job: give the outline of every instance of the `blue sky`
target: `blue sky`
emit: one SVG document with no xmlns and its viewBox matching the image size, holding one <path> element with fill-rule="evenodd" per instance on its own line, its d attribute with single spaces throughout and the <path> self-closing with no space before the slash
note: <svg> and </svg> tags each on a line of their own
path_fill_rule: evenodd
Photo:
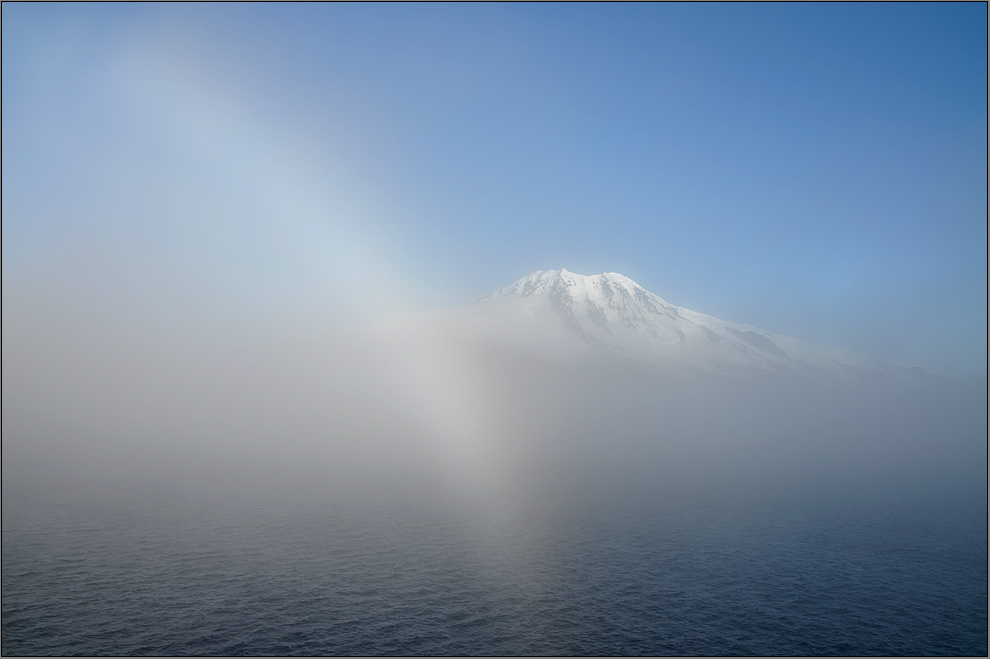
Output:
<svg viewBox="0 0 990 659">
<path fill-rule="evenodd" d="M 115 326 L 128 323 L 168 332 L 243 332 L 245 327 L 314 328 L 424 309 L 466 304 L 537 269 L 621 272 L 675 304 L 757 327 L 946 371 L 986 376 L 987 351 L 987 7 L 971 4 L 694 5 L 3 5 L 3 315 L 87 314 Z"/>
</svg>

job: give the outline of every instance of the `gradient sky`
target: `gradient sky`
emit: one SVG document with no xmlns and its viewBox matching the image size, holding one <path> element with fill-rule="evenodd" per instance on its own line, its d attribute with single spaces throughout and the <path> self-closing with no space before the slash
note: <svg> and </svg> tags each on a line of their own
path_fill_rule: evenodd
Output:
<svg viewBox="0 0 990 659">
<path fill-rule="evenodd" d="M 550 5 L 3 5 L 3 321 L 55 324 L 83 316 L 105 324 L 177 334 L 236 336 L 249 330 L 329 327 L 413 311 L 467 304 L 537 269 L 623 273 L 672 303 L 764 329 L 940 370 L 986 377 L 987 362 L 987 5 L 970 4 Z"/>
</svg>

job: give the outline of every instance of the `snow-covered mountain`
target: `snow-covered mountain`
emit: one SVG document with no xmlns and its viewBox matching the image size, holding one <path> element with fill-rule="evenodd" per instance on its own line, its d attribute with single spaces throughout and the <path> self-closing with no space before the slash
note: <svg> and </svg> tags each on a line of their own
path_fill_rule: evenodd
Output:
<svg viewBox="0 0 990 659">
<path fill-rule="evenodd" d="M 700 371 L 731 373 L 762 371 L 801 373 L 810 376 L 844 376 L 867 372 L 899 372 L 906 375 L 914 371 L 849 351 L 822 346 L 721 319 L 674 305 L 618 273 L 584 276 L 563 270 L 537 271 L 480 300 L 476 305 L 425 314 L 403 323 L 403 331 L 411 335 L 453 338 L 502 345 L 564 362 L 576 359 L 631 360 L 653 364 L 674 371 Z"/>
</svg>

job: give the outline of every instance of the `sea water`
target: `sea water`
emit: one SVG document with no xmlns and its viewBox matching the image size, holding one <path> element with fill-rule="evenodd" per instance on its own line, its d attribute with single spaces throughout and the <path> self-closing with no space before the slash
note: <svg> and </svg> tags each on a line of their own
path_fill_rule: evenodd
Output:
<svg viewBox="0 0 990 659">
<path fill-rule="evenodd" d="M 852 496 L 681 499 L 657 493 L 615 496 L 593 493 L 542 506 L 537 502 L 493 513 L 472 502 L 352 499 L 255 500 L 143 491 L 103 497 L 40 496 L 5 499 L 2 535 L 2 650 L 4 655 L 669 655 L 987 655 L 987 523 L 985 498 Z"/>
</svg>

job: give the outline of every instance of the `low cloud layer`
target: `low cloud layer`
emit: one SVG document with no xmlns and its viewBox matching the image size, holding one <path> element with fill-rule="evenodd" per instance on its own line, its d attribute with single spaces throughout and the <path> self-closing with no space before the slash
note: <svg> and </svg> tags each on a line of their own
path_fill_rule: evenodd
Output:
<svg viewBox="0 0 990 659">
<path fill-rule="evenodd" d="M 765 374 L 735 376 L 666 374 L 661 369 L 632 362 L 553 361 L 488 342 L 365 335 L 272 336 L 213 343 L 79 326 L 62 328 L 19 325 L 5 318 L 3 350 L 3 475 L 5 491 L 36 490 L 72 482 L 98 486 L 113 482 L 165 484 L 193 491 L 225 491 L 239 494 L 336 497 L 360 495 L 470 497 L 513 505 L 625 490 L 761 495 L 808 488 L 838 494 L 849 488 L 880 487 L 903 493 L 951 489 L 986 494 L 986 383 L 982 380 L 874 375 L 845 380 Z"/>
</svg>

